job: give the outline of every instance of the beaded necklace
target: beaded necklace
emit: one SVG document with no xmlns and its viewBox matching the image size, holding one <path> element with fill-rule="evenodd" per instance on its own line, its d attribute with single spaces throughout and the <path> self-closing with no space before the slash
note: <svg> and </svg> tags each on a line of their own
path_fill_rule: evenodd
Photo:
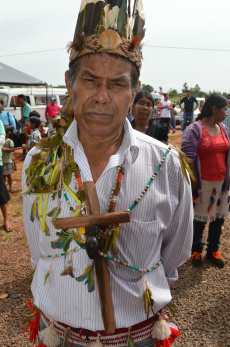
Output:
<svg viewBox="0 0 230 347">
<path fill-rule="evenodd" d="M 107 212 L 114 212 L 116 204 L 116 200 L 119 193 L 121 187 L 122 177 L 125 171 L 123 167 L 119 166 L 116 173 L 115 177 L 115 181 L 113 187 L 112 187 L 110 196 L 107 208 Z M 132 211 L 147 192 L 150 186 L 157 175 L 167 156 L 171 149 L 169 146 L 160 162 L 155 173 L 151 177 L 145 188 L 139 196 L 130 207 L 126 211 Z M 145 273 L 150 272 L 154 270 L 159 267 L 159 266 L 162 261 L 162 259 L 154 266 L 150 268 L 146 269 L 141 269 L 133 265 L 124 262 L 101 251 L 99 251 L 99 255 L 107 259 L 118 263 L 131 269 Z M 81 180 L 80 171 L 78 166 L 76 163 L 76 167 L 74 173 L 74 184 L 76 191 L 78 188 L 78 196 L 79 192 L 83 192 L 83 185 Z M 79 246 L 74 249 L 64 253 L 58 254 L 52 256 L 50 255 L 46 256 L 41 254 L 41 258 L 52 258 L 52 259 L 56 257 L 65 256 L 69 254 L 72 256 L 73 253 L 83 248 Z M 64 196 L 67 203 L 72 212 L 73 208 L 70 204 L 65 188 L 63 187 Z M 81 206 L 81 214 L 84 215 L 86 214 L 85 207 L 85 203 L 86 202 L 82 201 Z M 112 229 L 108 228 L 101 231 L 104 234 Z"/>
</svg>

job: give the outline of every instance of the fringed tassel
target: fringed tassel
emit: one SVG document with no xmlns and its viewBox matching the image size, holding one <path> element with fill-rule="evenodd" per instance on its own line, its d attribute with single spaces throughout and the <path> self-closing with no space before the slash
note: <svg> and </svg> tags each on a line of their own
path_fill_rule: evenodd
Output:
<svg viewBox="0 0 230 347">
<path fill-rule="evenodd" d="M 39 337 L 43 342 L 46 346 L 47 347 L 58 347 L 60 342 L 60 338 L 54 326 L 53 321 L 50 326 L 49 326 L 43 330 L 39 332 Z"/>
<path fill-rule="evenodd" d="M 152 331 L 152 337 L 156 339 L 156 347 L 171 347 L 171 343 L 179 336 L 182 334 L 175 328 L 174 327 L 170 327 L 169 323 L 166 322 L 163 317 L 160 313 L 158 313 L 159 317 L 155 324 L 154 325 Z"/>
<path fill-rule="evenodd" d="M 87 346 L 91 347 L 103 347 L 103 345 L 100 340 L 100 336 L 98 333 L 96 340 L 92 342 Z"/>
<path fill-rule="evenodd" d="M 181 334 L 176 328 L 170 327 L 171 332 L 170 341 L 172 343 L 174 342 L 177 337 L 181 336 Z"/>
<path fill-rule="evenodd" d="M 35 343 L 36 340 L 38 336 L 38 331 L 40 323 L 40 311 L 36 311 L 32 305 L 31 300 L 27 302 L 27 303 L 31 310 L 34 314 L 34 320 L 31 320 L 24 330 L 21 332 L 24 333 L 29 327 L 30 329 L 30 335 L 29 340 Z"/>
</svg>

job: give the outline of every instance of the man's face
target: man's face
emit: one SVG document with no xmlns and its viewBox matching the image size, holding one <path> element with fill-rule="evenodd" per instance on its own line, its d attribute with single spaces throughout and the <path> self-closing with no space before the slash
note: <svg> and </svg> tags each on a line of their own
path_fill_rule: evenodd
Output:
<svg viewBox="0 0 230 347">
<path fill-rule="evenodd" d="M 2 113 L 4 106 L 1 102 L 0 105 L 0 113 Z"/>
<path fill-rule="evenodd" d="M 164 98 L 165 101 L 168 101 L 169 97 L 168 95 L 165 95 Z"/>
<path fill-rule="evenodd" d="M 18 102 L 21 106 L 23 103 L 24 99 L 23 99 L 19 97 L 18 98 Z"/>
<path fill-rule="evenodd" d="M 67 82 L 67 88 L 72 99 L 74 113 L 79 129 L 79 136 L 85 133 L 93 137 L 106 137 L 115 135 L 122 129 L 126 115 L 128 114 L 128 108 L 132 105 L 135 95 L 132 95 L 131 80 L 132 69 L 131 64 L 123 60 L 107 54 L 95 54 L 81 58 L 79 67 L 78 67 L 73 85 L 69 87 Z"/>
<path fill-rule="evenodd" d="M 54 106 L 56 102 L 56 100 L 51 100 L 51 104 Z"/>
<path fill-rule="evenodd" d="M 189 99 L 191 96 L 191 92 L 186 92 L 186 95 Z"/>
</svg>

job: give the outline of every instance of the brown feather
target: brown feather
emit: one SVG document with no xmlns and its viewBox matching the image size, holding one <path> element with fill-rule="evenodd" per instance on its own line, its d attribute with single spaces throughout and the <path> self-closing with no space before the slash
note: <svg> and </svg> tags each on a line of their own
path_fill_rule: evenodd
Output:
<svg viewBox="0 0 230 347">
<path fill-rule="evenodd" d="M 134 36 L 131 42 L 130 43 L 129 50 L 133 50 L 141 45 L 141 42 L 145 35 L 145 30 L 143 30 L 143 31 Z"/>
<path fill-rule="evenodd" d="M 72 50 L 70 49 L 74 49 L 76 51 L 81 51 L 82 47 L 83 47 L 84 43 L 85 40 L 83 35 L 82 34 L 78 34 L 77 37 L 75 36 L 73 41 L 68 44 L 68 49 L 67 51 L 68 53 Z"/>
</svg>

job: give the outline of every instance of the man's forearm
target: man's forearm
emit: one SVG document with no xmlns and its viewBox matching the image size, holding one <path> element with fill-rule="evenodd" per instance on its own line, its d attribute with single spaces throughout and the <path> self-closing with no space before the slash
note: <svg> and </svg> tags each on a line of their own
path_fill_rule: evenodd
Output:
<svg viewBox="0 0 230 347">
<path fill-rule="evenodd" d="M 19 122 L 21 125 L 25 119 L 25 116 L 21 116 L 23 117 L 19 120 Z"/>
<path fill-rule="evenodd" d="M 13 125 L 12 125 L 5 126 L 5 129 L 11 131 L 14 129 Z"/>
</svg>

